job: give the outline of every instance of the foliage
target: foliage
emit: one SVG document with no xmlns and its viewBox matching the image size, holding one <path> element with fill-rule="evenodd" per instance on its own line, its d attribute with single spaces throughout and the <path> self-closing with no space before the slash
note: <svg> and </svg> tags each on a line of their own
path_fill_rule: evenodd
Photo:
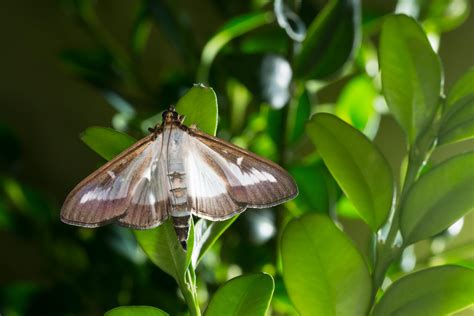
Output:
<svg viewBox="0 0 474 316">
<path fill-rule="evenodd" d="M 187 252 L 182 250 L 170 221 L 152 230 L 136 231 L 111 226 L 96 230 L 74 229 L 58 223 L 58 206 L 23 184 L 9 171 L 0 170 L 0 232 L 14 233 L 32 241 L 37 249 L 60 267 L 52 273 L 56 287 L 49 288 L 40 283 L 17 282 L 0 290 L 0 313 L 8 315 L 52 312 L 40 309 L 42 299 L 64 295 L 65 303 L 54 308 L 56 314 L 157 315 L 267 315 L 387 315 L 392 313 L 441 315 L 458 311 L 474 304 L 472 244 L 436 251 L 437 242 L 449 243 L 452 229 L 459 226 L 473 208 L 474 153 L 455 154 L 441 162 L 432 156 L 440 147 L 474 138 L 474 69 L 468 70 L 452 87 L 445 89 L 443 72 L 436 45 L 429 41 L 462 24 L 469 12 L 468 1 L 416 1 L 419 14 L 404 15 L 386 11 L 369 16 L 358 0 L 329 0 L 321 7 L 310 1 L 243 2 L 238 10 L 228 3 L 219 5 L 226 22 L 203 44 L 192 38 L 194 30 L 177 5 L 167 1 L 143 0 L 135 9 L 131 37 L 125 46 L 106 30 L 94 0 L 68 1 L 62 3 L 96 44 L 96 48 L 66 50 L 59 56 L 68 70 L 98 90 L 116 111 L 111 128 L 89 127 L 81 135 L 82 141 L 100 156 L 108 161 L 145 134 L 146 129 L 160 123 L 161 113 L 174 103 L 178 112 L 186 116 L 185 125 L 195 124 L 204 132 L 224 138 L 278 162 L 294 175 L 301 195 L 274 210 L 249 211 L 221 223 L 193 218 Z M 155 30 L 167 39 L 182 67 L 150 80 L 142 67 Z M 406 140 L 405 164 L 395 160 L 387 153 L 384 135 L 378 130 L 390 116 L 396 120 Z M 13 148 L 14 137 L 0 125 L 0 141 Z M 0 157 L 1 165 L 8 165 L 19 156 L 13 151 Z M 416 249 L 419 261 L 407 269 L 404 263 Z M 454 11 L 448 4 L 464 5 L 464 10 Z"/>
</svg>

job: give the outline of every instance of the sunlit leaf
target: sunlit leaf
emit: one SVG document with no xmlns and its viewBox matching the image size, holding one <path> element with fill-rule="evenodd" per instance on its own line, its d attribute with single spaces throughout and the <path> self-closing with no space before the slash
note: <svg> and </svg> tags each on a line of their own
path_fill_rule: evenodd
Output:
<svg viewBox="0 0 474 316">
<path fill-rule="evenodd" d="M 199 262 L 207 251 L 224 232 L 239 216 L 234 216 L 229 219 L 224 221 L 212 222 L 204 219 L 200 219 L 196 224 L 194 230 L 195 234 L 194 241 L 194 246 L 192 256 L 192 263 L 195 268 Z"/>
<path fill-rule="evenodd" d="M 309 212 L 314 212 L 325 213 L 329 212 L 332 199 L 336 200 L 337 189 L 337 185 L 333 178 L 321 160 L 307 165 L 295 166 L 289 168 L 290 172 L 298 184 L 299 193 L 297 197 L 293 200 L 297 207 L 297 209 L 300 213 Z"/>
<path fill-rule="evenodd" d="M 230 123 L 232 132 L 236 133 L 240 132 L 245 122 L 245 116 L 247 108 L 252 98 L 252 95 L 245 86 L 238 81 L 232 78 L 227 81 L 226 88 L 231 107 L 231 112 Z"/>
<path fill-rule="evenodd" d="M 182 97 L 178 101 L 176 105 L 176 111 L 186 116 L 185 123 L 188 126 L 195 124 L 197 125 L 199 129 L 211 135 L 216 135 L 218 113 L 217 98 L 213 89 L 202 85 L 195 85 Z"/>
<path fill-rule="evenodd" d="M 447 228 L 462 216 L 474 209 L 473 197 L 474 187 L 474 152 L 457 156 L 447 161 L 442 163 L 425 174 L 416 182 L 407 195 L 406 201 L 402 207 L 401 216 L 401 230 L 406 242 L 404 243 L 409 244 L 427 238 L 436 234 Z"/>
<path fill-rule="evenodd" d="M 360 76 L 351 80 L 344 88 L 341 93 L 336 105 L 336 115 L 353 126 L 358 129 L 371 138 L 375 137 L 377 130 L 379 118 L 375 110 L 375 104 L 378 94 L 373 84 L 369 78 L 365 76 Z"/>
<path fill-rule="evenodd" d="M 426 315 L 448 315 L 474 304 L 474 270 L 457 266 L 440 266 L 420 271 L 403 277 L 395 282 L 389 287 L 375 307 L 373 316 L 397 315 L 411 316 Z"/>
<path fill-rule="evenodd" d="M 234 315 L 249 315 L 262 316 L 266 315 L 272 296 L 274 288 L 273 278 L 267 274 L 260 273 L 258 274 L 253 274 L 240 276 L 230 280 L 220 287 L 211 299 L 204 315 L 207 316 Z"/>
<path fill-rule="evenodd" d="M 366 315 L 369 309 L 371 290 L 371 281 L 367 267 L 362 257 L 348 237 L 335 226 L 326 215 L 308 214 L 292 221 L 288 224 L 283 234 L 281 248 L 283 271 L 283 276 L 288 293 L 296 308 L 302 316 L 311 315 Z"/>
<path fill-rule="evenodd" d="M 219 52 L 225 45 L 233 39 L 259 27 L 269 23 L 274 19 L 269 12 L 255 12 L 237 17 L 230 21 L 219 30 L 206 44 L 202 51 L 201 60 L 198 71 L 197 80 L 199 82 L 207 83 L 210 69 L 212 63 Z"/>
<path fill-rule="evenodd" d="M 185 273 L 191 261 L 191 254 L 193 250 L 194 240 L 194 236 L 193 229 L 190 229 L 190 236 L 188 242 L 188 251 L 184 251 L 178 239 L 171 220 L 169 219 L 155 229 L 143 230 L 135 230 L 134 233 L 140 245 L 152 262 L 165 272 L 173 277 L 178 283 L 183 282 Z"/>
<path fill-rule="evenodd" d="M 470 9 L 470 4 L 468 0 L 434 0 L 429 3 L 429 7 L 425 22 L 435 26 L 438 32 L 446 32 L 454 29 L 458 27 L 466 20 L 469 15 Z"/>
<path fill-rule="evenodd" d="M 109 128 L 97 127 L 90 127 L 85 130 L 81 135 L 81 140 L 89 146 L 93 150 L 101 156 L 107 160 L 110 160 L 137 141 L 134 138 L 128 135 L 114 130 Z"/>
<path fill-rule="evenodd" d="M 385 19 L 382 29 L 380 44 L 380 60 L 383 92 L 390 110 L 407 135 L 409 143 L 413 143 L 419 134 L 432 123 L 435 114 L 438 106 L 441 89 L 442 78 L 440 61 L 430 44 L 424 32 L 414 19 L 404 15 L 392 15 Z"/>
<path fill-rule="evenodd" d="M 139 316 L 137 315 L 144 316 L 168 316 L 169 314 L 157 308 L 149 306 L 121 306 L 108 311 L 103 315 L 106 316 Z"/>
<path fill-rule="evenodd" d="M 376 146 L 361 133 L 332 114 L 321 113 L 313 116 L 307 127 L 307 132 L 330 171 L 346 195 L 352 202 L 365 222 L 375 231 L 383 225 L 391 208 L 394 191 L 394 183 L 389 165 Z"/>
<path fill-rule="evenodd" d="M 311 24 L 302 45 L 301 51 L 296 55 L 294 64 L 295 74 L 296 78 L 301 78 L 322 79 L 334 74 L 342 69 L 342 68 L 352 56 L 355 50 L 359 46 L 360 40 L 360 4 L 358 0 L 331 0 L 314 20 Z"/>
</svg>

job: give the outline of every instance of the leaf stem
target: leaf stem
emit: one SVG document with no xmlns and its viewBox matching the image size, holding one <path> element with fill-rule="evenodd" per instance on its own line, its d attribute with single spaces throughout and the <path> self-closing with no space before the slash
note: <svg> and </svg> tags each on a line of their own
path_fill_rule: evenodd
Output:
<svg viewBox="0 0 474 316">
<path fill-rule="evenodd" d="M 400 234 L 400 213 L 407 195 L 412 186 L 416 181 L 421 170 L 430 156 L 436 144 L 437 124 L 435 124 L 424 132 L 414 146 L 410 148 L 408 163 L 405 179 L 404 179 L 401 193 L 396 203 L 389 231 L 387 235 L 386 239 L 382 239 L 377 242 L 376 253 L 373 274 L 373 286 L 372 301 L 374 302 L 378 290 L 382 284 L 388 269 L 392 263 L 400 257 L 406 245 Z M 400 242 L 397 241 L 400 237 Z"/>
<path fill-rule="evenodd" d="M 193 267 L 189 267 L 186 271 L 184 278 L 184 280 L 177 282 L 181 290 L 189 309 L 190 315 L 193 316 L 200 316 L 201 314 L 197 294 L 195 282 L 193 277 L 192 277 L 190 269 Z"/>
</svg>

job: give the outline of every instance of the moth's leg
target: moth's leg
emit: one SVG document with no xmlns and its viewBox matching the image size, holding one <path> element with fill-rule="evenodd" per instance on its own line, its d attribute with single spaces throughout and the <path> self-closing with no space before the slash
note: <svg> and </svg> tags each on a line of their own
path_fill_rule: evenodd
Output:
<svg viewBox="0 0 474 316">
<path fill-rule="evenodd" d="M 180 124 L 184 124 L 183 123 L 185 119 L 185 115 L 179 115 L 178 120 Z"/>
<path fill-rule="evenodd" d="M 193 124 L 189 126 L 189 130 L 193 131 L 197 131 L 198 129 L 197 125 L 195 124 Z"/>
<path fill-rule="evenodd" d="M 151 133 L 153 133 L 152 139 L 153 141 L 156 140 L 157 136 L 161 133 L 162 130 L 160 126 L 159 128 L 158 125 L 152 128 L 148 128 L 148 131 Z"/>
</svg>

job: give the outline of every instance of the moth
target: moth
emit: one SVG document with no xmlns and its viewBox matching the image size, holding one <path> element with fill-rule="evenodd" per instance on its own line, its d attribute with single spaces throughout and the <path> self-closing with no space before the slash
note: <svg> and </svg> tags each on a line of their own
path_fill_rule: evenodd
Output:
<svg viewBox="0 0 474 316">
<path fill-rule="evenodd" d="M 68 195 L 61 210 L 61 220 L 65 223 L 85 227 L 98 227 L 115 221 L 120 225 L 136 229 L 150 229 L 158 226 L 171 217 L 178 239 L 182 246 L 186 251 L 191 215 L 213 221 L 222 221 L 242 212 L 247 208 L 265 208 L 277 205 L 293 198 L 299 193 L 297 187 L 291 176 L 281 167 L 273 162 L 225 141 L 202 132 L 194 124 L 189 127 L 183 124 L 185 117 L 177 113 L 172 107 L 162 114 L 163 122 L 149 129 L 151 133 L 130 147 L 83 180 Z"/>
</svg>

